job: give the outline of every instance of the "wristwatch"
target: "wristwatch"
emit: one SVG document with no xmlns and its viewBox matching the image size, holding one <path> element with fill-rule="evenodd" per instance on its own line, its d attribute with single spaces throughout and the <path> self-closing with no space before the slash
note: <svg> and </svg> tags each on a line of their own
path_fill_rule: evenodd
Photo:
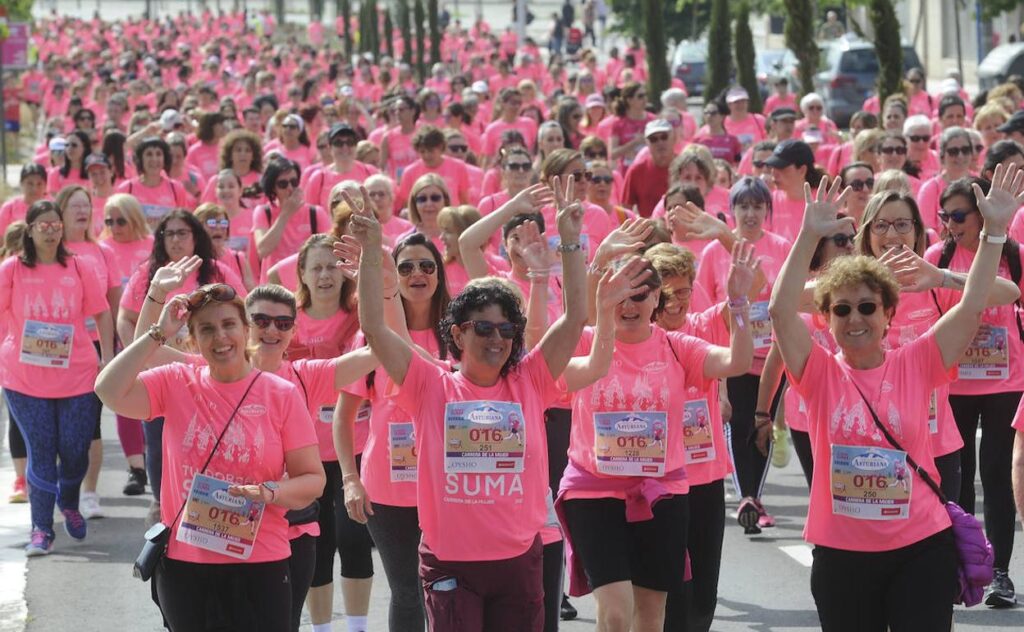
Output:
<svg viewBox="0 0 1024 632">
<path fill-rule="evenodd" d="M 276 494 L 279 489 L 279 484 L 275 481 L 265 481 L 260 484 L 264 487 L 270 491 L 272 495 L 270 501 L 272 504 L 276 498 Z"/>
</svg>

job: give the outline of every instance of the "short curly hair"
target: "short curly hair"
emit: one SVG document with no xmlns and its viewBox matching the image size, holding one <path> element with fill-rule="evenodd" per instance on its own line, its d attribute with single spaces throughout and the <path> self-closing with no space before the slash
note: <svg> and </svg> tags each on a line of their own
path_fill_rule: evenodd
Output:
<svg viewBox="0 0 1024 632">
<path fill-rule="evenodd" d="M 523 357 L 525 348 L 525 333 L 526 319 L 521 307 L 521 302 L 512 291 L 500 284 L 472 284 L 467 286 L 449 303 L 447 313 L 439 325 L 442 337 L 452 356 L 457 360 L 462 360 L 462 350 L 456 345 L 451 332 L 452 328 L 469 320 L 472 312 L 483 309 L 491 305 L 498 305 L 507 319 L 516 326 L 516 333 L 513 339 L 511 353 L 499 372 L 503 378 L 514 368 Z"/>
<path fill-rule="evenodd" d="M 684 247 L 669 243 L 660 243 L 651 247 L 644 252 L 644 258 L 650 261 L 657 273 L 664 279 L 672 277 L 688 278 L 692 284 L 695 280 L 697 268 L 696 258 L 693 252 Z"/>
<path fill-rule="evenodd" d="M 823 313 L 829 312 L 832 302 L 832 294 L 839 289 L 865 285 L 874 292 L 881 294 L 883 307 L 887 311 L 895 309 L 899 301 L 899 285 L 892 272 L 875 258 L 862 255 L 840 257 L 833 260 L 817 280 L 814 295 L 815 304 L 818 310 Z"/>
</svg>

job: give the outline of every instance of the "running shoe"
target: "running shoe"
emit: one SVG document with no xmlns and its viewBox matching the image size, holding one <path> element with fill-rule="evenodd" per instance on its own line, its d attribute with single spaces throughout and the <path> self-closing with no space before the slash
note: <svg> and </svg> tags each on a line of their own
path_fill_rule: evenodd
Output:
<svg viewBox="0 0 1024 632">
<path fill-rule="evenodd" d="M 83 517 L 89 520 L 105 517 L 102 509 L 100 505 L 99 495 L 95 492 L 82 492 L 80 498 L 79 509 Z"/>
<path fill-rule="evenodd" d="M 51 551 L 53 547 L 54 536 L 41 529 L 33 529 L 30 538 L 30 543 L 25 547 L 26 557 L 34 557 L 48 555 Z"/>
<path fill-rule="evenodd" d="M 85 539 L 87 534 L 87 522 L 80 511 L 72 509 L 64 509 L 60 512 L 64 515 L 64 528 L 68 536 L 75 540 L 81 541 Z"/>
<path fill-rule="evenodd" d="M 130 468 L 128 480 L 123 489 L 123 494 L 127 496 L 135 496 L 144 494 L 147 483 L 147 477 L 145 469 L 141 468 Z"/>
<path fill-rule="evenodd" d="M 774 517 L 767 512 L 760 500 L 754 499 L 753 501 L 758 511 L 758 526 L 763 529 L 775 527 L 776 525 Z"/>
<path fill-rule="evenodd" d="M 570 603 L 567 595 L 563 594 L 560 609 L 560 618 L 564 621 L 568 621 L 576 619 L 578 615 L 577 609 Z"/>
<path fill-rule="evenodd" d="M 29 501 L 27 493 L 26 480 L 24 476 L 20 476 L 15 479 L 9 499 L 9 503 L 14 504 L 23 504 Z"/>
<path fill-rule="evenodd" d="M 741 502 L 736 514 L 738 522 L 744 529 L 745 535 L 754 535 L 762 533 L 759 525 L 760 513 L 756 501 L 752 498 L 746 497 Z"/>
<path fill-rule="evenodd" d="M 1011 607 L 1016 604 L 1016 600 L 1014 584 L 1010 579 L 1006 570 L 999 569 L 995 569 L 993 581 L 989 587 L 985 599 L 985 604 L 997 608 L 1004 608 Z"/>
<path fill-rule="evenodd" d="M 776 426 L 773 430 L 773 441 L 772 466 L 778 468 L 784 468 L 789 464 L 791 456 L 788 440 L 788 432 L 783 428 Z"/>
</svg>

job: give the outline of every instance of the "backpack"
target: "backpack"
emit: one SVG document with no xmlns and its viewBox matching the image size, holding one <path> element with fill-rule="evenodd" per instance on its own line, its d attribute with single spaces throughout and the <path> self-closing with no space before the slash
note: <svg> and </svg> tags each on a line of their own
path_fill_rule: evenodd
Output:
<svg viewBox="0 0 1024 632">
<path fill-rule="evenodd" d="M 1018 251 L 1017 256 L 1009 257 L 1005 256 L 1005 252 L 1002 256 L 1006 261 L 1009 271 L 1011 279 L 1015 285 L 1020 286 L 1022 275 L 1022 265 Z M 939 269 L 947 269 L 955 252 L 956 246 L 955 242 L 951 241 L 946 241 L 943 246 L 937 266 Z M 1014 303 L 1014 312 L 1017 324 L 1018 332 L 1021 341 L 1024 342 L 1024 323 L 1022 323 L 1020 312 L 1024 309 L 1019 298 Z M 943 313 L 937 302 L 937 298 L 933 290 L 931 294 L 934 302 L 940 314 Z"/>
</svg>

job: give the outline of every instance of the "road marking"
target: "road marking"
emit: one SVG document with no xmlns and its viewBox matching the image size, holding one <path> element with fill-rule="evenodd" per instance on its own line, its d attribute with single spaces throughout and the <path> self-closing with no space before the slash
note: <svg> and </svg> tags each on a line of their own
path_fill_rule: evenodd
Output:
<svg viewBox="0 0 1024 632">
<path fill-rule="evenodd" d="M 812 551 L 810 547 L 806 545 L 793 545 L 789 546 L 782 546 L 778 548 L 804 567 L 811 567 L 813 559 L 812 555 Z"/>
<path fill-rule="evenodd" d="M 0 501 L 0 632 L 20 632 L 24 630 L 27 614 L 27 607 L 24 599 L 27 571 L 26 559 L 22 547 L 29 529 L 28 504 L 18 505 L 11 505 L 5 501 Z M 11 489 L 15 478 L 12 464 L 9 457 L 10 452 L 5 424 L 0 421 L 0 427 L 4 432 L 4 440 L 0 442 L 3 446 L 0 455 L 0 492 L 7 494 Z M 0 420 L 6 417 L 8 423 L 13 423 L 4 406 L 0 406 Z"/>
</svg>

